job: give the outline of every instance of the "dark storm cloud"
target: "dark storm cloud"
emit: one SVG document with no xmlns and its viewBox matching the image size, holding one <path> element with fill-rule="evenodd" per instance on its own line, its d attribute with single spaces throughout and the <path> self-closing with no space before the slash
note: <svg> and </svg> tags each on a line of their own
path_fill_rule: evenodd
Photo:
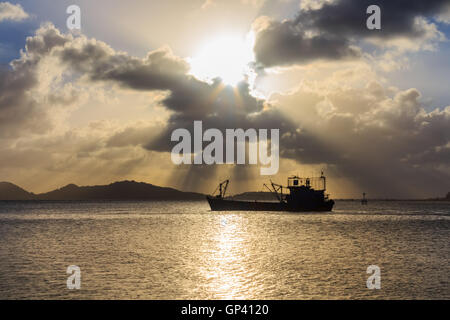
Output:
<svg viewBox="0 0 450 320">
<path fill-rule="evenodd" d="M 255 24 L 256 31 L 255 54 L 258 63 L 266 67 L 281 65 L 298 64 L 317 59 L 335 60 L 345 58 L 354 58 L 360 55 L 358 49 L 353 46 L 359 39 L 390 39 L 398 37 L 404 37 L 418 40 L 426 35 L 427 31 L 425 25 L 417 22 L 416 18 L 434 18 L 450 5 L 448 0 L 438 0 L 424 1 L 420 0 L 400 1 L 383 0 L 379 1 L 362 0 L 358 1 L 348 0 L 338 0 L 325 3 L 318 9 L 301 9 L 296 18 L 279 22 L 262 18 L 258 19 Z M 366 26 L 367 15 L 366 10 L 371 5 L 377 5 L 381 8 L 382 30 L 369 30 Z"/>
<path fill-rule="evenodd" d="M 418 37 L 423 36 L 424 30 L 418 29 L 414 22 L 417 17 L 429 18 L 433 18 L 449 5 L 449 0 L 398 0 L 394 1 L 390 0 L 360 0 L 356 1 L 352 0 L 337 0 L 329 3 L 325 3 L 319 10 L 301 10 L 296 18 L 295 23 L 307 29 L 314 29 L 334 35 L 359 36 L 388 38 L 397 36 Z M 366 14 L 366 10 L 371 5 L 377 5 L 381 8 L 382 24 L 382 31 L 377 31 L 369 30 L 366 26 L 366 21 L 369 15 Z"/>
<path fill-rule="evenodd" d="M 293 21 L 288 20 L 281 22 L 271 21 L 267 27 L 257 33 L 255 46 L 254 48 L 256 61 L 267 67 L 281 65 L 289 65 L 299 63 L 303 63 L 319 59 L 328 59 L 335 60 L 345 58 L 355 58 L 361 55 L 358 48 L 352 47 L 349 40 L 339 35 L 323 34 L 310 37 L 305 34 L 301 27 Z"/>
<path fill-rule="evenodd" d="M 92 80 L 97 81 L 115 81 L 127 87 L 139 90 L 169 90 L 184 77 L 189 68 L 186 62 L 171 55 L 170 50 L 159 50 L 151 53 L 144 59 L 135 58 L 123 53 L 117 53 L 103 43 L 95 41 L 87 41 L 78 47 L 76 46 L 63 48 L 59 55 L 63 61 L 80 73 L 89 75 Z"/>
</svg>

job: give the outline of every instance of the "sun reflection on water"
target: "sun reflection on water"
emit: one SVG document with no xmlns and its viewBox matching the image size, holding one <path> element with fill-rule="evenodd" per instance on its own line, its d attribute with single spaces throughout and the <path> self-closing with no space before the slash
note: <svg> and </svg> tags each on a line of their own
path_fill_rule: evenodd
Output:
<svg viewBox="0 0 450 320">
<path fill-rule="evenodd" d="M 205 250 L 203 259 L 207 262 L 207 268 L 202 269 L 202 274 L 208 281 L 208 286 L 207 290 L 212 294 L 212 298 L 219 299 L 249 299 L 251 293 L 248 284 L 248 269 L 246 264 L 247 236 L 245 221 L 240 215 L 225 215 L 217 217 L 218 226 L 215 234 L 211 240 L 210 247 Z"/>
</svg>

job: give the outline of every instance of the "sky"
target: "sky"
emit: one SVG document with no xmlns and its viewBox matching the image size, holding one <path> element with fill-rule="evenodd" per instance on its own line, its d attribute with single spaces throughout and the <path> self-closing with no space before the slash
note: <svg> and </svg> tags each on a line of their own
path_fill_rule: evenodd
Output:
<svg viewBox="0 0 450 320">
<path fill-rule="evenodd" d="M 0 3 L 0 181 L 9 181 L 33 192 L 43 192 L 72 183 L 79 185 L 98 185 L 123 180 L 134 180 L 191 191 L 211 193 L 220 181 L 231 178 L 231 193 L 262 190 L 263 182 L 285 183 L 289 175 L 317 175 L 323 170 L 328 178 L 328 192 L 335 198 L 360 197 L 363 191 L 373 198 L 422 198 L 443 196 L 450 191 L 450 42 L 450 0 L 423 1 L 309 0 L 211 0 L 121 1 L 115 0 L 81 1 L 25 0 Z M 191 129 L 195 120 L 202 121 L 204 128 L 231 129 L 280 129 L 280 170 L 276 176 L 262 176 L 256 165 L 174 165 L 171 160 L 171 133 L 178 128 Z M 81 8 L 81 30 L 68 30 L 66 7 L 75 4 Z M 374 4 L 381 8 L 381 30 L 369 30 L 366 25 L 368 6 Z"/>
</svg>

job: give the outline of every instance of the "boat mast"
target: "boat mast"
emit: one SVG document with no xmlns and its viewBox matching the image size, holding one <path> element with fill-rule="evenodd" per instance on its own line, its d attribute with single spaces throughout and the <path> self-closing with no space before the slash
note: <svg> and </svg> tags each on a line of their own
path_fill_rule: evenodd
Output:
<svg viewBox="0 0 450 320">
<path fill-rule="evenodd" d="M 323 180 L 324 190 L 325 192 L 326 188 L 326 176 L 325 178 L 324 173 L 322 170 L 321 175 L 321 179 Z"/>
<path fill-rule="evenodd" d="M 284 187 L 282 185 L 276 184 L 271 181 L 271 183 L 272 189 L 265 184 L 264 185 L 271 193 L 275 195 L 277 199 L 281 202 L 283 202 L 283 189 Z"/>
<path fill-rule="evenodd" d="M 228 187 L 229 181 L 230 180 L 227 180 L 223 182 L 219 184 L 219 185 L 214 192 L 213 195 L 219 190 L 219 194 L 218 197 L 221 198 L 225 198 L 225 195 Z"/>
</svg>

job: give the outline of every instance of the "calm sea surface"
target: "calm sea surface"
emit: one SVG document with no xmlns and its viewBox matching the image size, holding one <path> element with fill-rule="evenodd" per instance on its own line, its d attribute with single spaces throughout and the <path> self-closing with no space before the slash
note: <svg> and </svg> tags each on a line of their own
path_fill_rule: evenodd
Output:
<svg viewBox="0 0 450 320">
<path fill-rule="evenodd" d="M 329 214 L 300 214 L 259 212 L 211 213 L 206 202 L 0 202 L 0 299 L 342 299 L 443 299 L 450 299 L 450 203 L 428 202 L 370 202 L 368 206 L 361 206 L 359 202 L 337 202 L 334 212 Z M 367 290 L 367 268 L 370 264 L 381 267 L 381 290 Z M 68 265 L 78 265 L 81 269 L 81 290 L 67 290 Z"/>
</svg>

